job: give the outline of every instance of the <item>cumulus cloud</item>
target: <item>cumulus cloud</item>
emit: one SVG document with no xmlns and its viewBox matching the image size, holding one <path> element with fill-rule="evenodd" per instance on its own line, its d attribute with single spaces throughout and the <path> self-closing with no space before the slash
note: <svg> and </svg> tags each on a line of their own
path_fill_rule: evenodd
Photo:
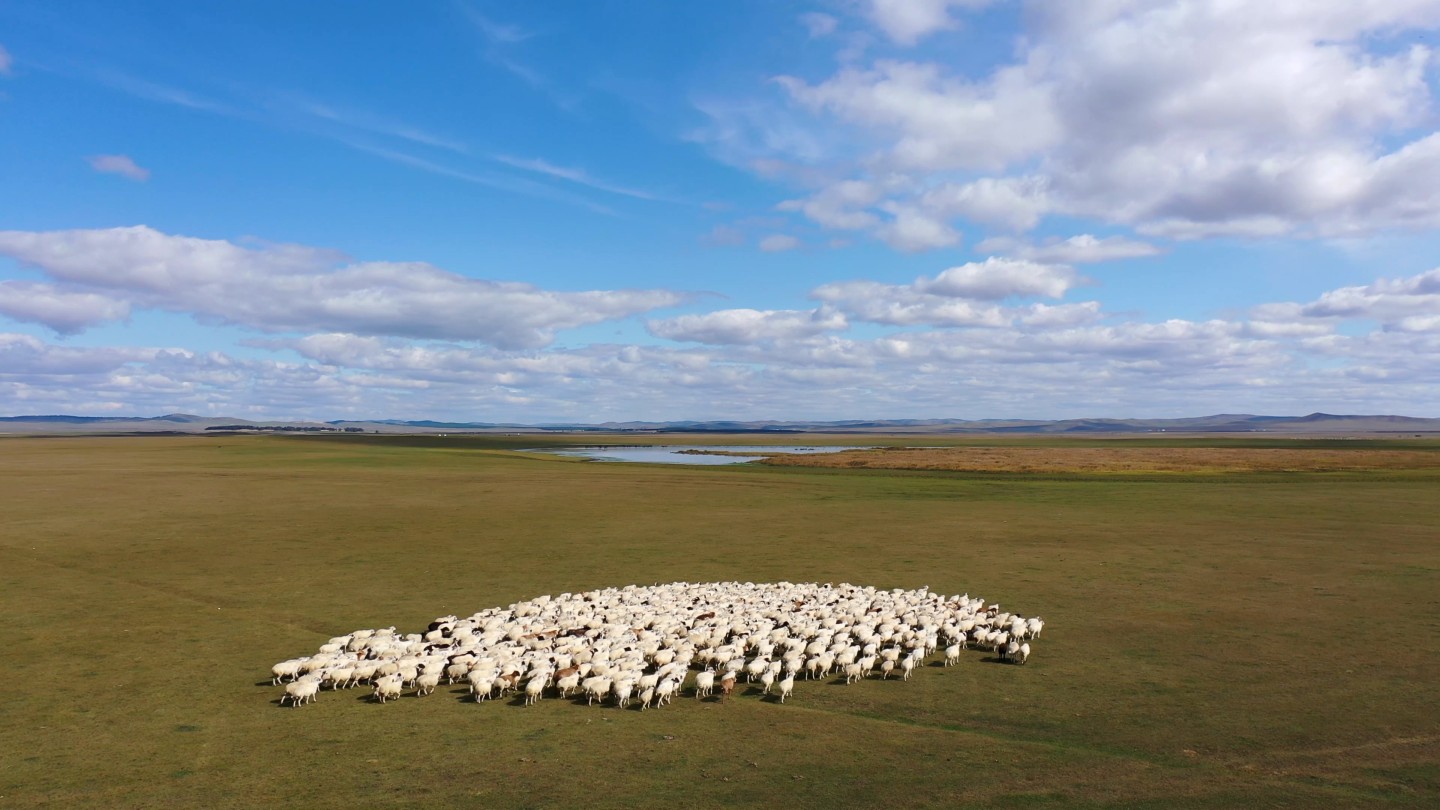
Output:
<svg viewBox="0 0 1440 810">
<path fill-rule="evenodd" d="M 962 184 L 944 183 L 920 195 L 917 202 L 920 207 L 936 216 L 949 219 L 957 217 L 986 225 L 1017 231 L 1026 231 L 1034 227 L 1051 206 L 1047 179 L 1035 176 L 1019 176 L 999 178 L 983 178 Z"/>
<path fill-rule="evenodd" d="M 945 270 L 932 279 L 919 279 L 915 285 L 916 289 L 929 294 L 985 300 L 999 300 L 1010 297 L 1043 296 L 1053 298 L 1060 298 L 1079 280 L 1074 271 L 1067 266 L 1043 264 L 1029 261 L 991 257 L 981 262 L 973 262 Z"/>
<path fill-rule="evenodd" d="M 787 75 L 775 79 L 795 101 L 814 112 L 827 113 L 896 138 L 883 157 L 898 169 L 995 169 L 1054 144 L 1062 134 L 1047 87 L 1028 78 L 1024 67 L 1003 68 L 987 81 L 978 83 L 947 76 L 939 65 L 881 59 L 869 70 L 846 67 L 833 77 L 814 85 Z"/>
<path fill-rule="evenodd" d="M 671 340 L 723 345 L 741 345 L 773 340 L 794 339 L 847 328 L 848 323 L 841 313 L 823 307 L 812 311 L 763 311 L 751 309 L 733 309 L 647 322 L 647 328 L 651 334 Z"/>
<path fill-rule="evenodd" d="M 94 170 L 101 173 L 116 174 L 132 180 L 142 182 L 149 179 L 150 171 L 137 165 L 128 155 L 98 155 L 87 158 L 87 161 Z"/>
<path fill-rule="evenodd" d="M 11 333 L 0 333 L 0 378 L 16 379 L 27 375 L 51 375 L 69 377 L 117 371 L 128 363 L 155 358 L 158 349 L 83 348 L 56 346 L 29 335 Z"/>
<path fill-rule="evenodd" d="M 1001 254 L 1013 258 L 1042 263 L 1069 264 L 1099 263 L 1125 259 L 1155 256 L 1163 252 L 1160 248 L 1152 244 L 1119 236 L 1099 238 L 1089 234 L 1081 234 L 1064 239 L 1052 239 L 1039 244 L 1031 243 L 1011 237 L 992 237 L 976 245 L 977 250 Z"/>
<path fill-rule="evenodd" d="M 1173 0 L 1163 3 L 1071 0 L 1030 5 L 1015 58 L 982 76 L 962 75 L 940 62 L 890 59 L 844 65 L 827 79 L 776 78 L 798 112 L 810 113 L 810 130 L 827 134 L 830 158 L 852 169 L 829 183 L 873 183 L 883 177 L 884 196 L 837 209 L 825 203 L 830 190 L 822 186 L 800 210 L 819 224 L 865 230 L 905 251 L 953 244 L 953 238 L 894 238 L 903 225 L 886 225 L 879 213 L 899 209 L 933 235 L 961 230 L 963 222 L 1024 233 L 1050 214 L 1086 218 L 1169 238 L 1365 235 L 1389 228 L 1425 228 L 1440 225 L 1440 133 L 1434 132 L 1433 50 L 1415 35 L 1440 30 L 1440 5 L 1430 0 L 1377 3 L 1322 0 L 1241 7 L 1226 0 Z M 870 3 L 866 13 L 877 28 L 902 45 L 951 28 L 950 4 L 940 0 Z M 846 148 L 871 148 L 868 160 L 849 161 Z M 803 126 L 791 116 L 788 130 Z"/>
<path fill-rule="evenodd" d="M 245 248 L 227 241 L 168 235 L 144 226 L 126 228 L 44 232 L 0 231 L 0 253 L 42 270 L 73 294 L 90 293 L 139 309 L 161 309 L 271 332 L 341 331 L 362 334 L 479 341 L 506 348 L 527 348 L 548 345 L 556 331 L 629 316 L 680 303 L 682 295 L 664 290 L 547 291 L 522 283 L 472 279 L 422 263 L 367 262 L 336 266 L 340 258 L 332 252 L 292 244 Z M 23 310 L 13 296 L 41 294 L 38 288 L 12 291 L 11 310 L 37 316 L 47 311 L 37 304 Z M 53 317 L 44 323 L 62 331 L 80 326 L 73 318 Z"/>
<path fill-rule="evenodd" d="M 1440 267 L 1428 272 L 1401 279 L 1380 279 L 1368 285 L 1339 288 L 1325 293 L 1315 301 L 1299 307 L 1298 314 L 1308 318 L 1365 318 L 1388 322 L 1400 321 L 1406 318 L 1425 317 L 1440 313 Z"/>
<path fill-rule="evenodd" d="M 878 184 L 856 180 L 833 183 L 808 199 L 785 201 L 778 206 L 781 211 L 801 211 L 811 220 L 826 228 L 850 230 L 866 229 L 878 223 L 878 217 L 863 210 L 883 199 L 884 191 Z"/>
<path fill-rule="evenodd" d="M 1006 292 L 1043 295 L 1059 288 L 1029 281 L 992 287 L 974 269 L 897 286 L 871 281 L 841 282 L 815 290 L 823 306 L 813 310 L 723 310 L 648 322 L 652 335 L 692 345 L 593 345 L 570 348 L 505 349 L 472 343 L 336 332 L 256 339 L 252 347 L 297 352 L 302 361 L 258 360 L 163 348 L 101 348 L 55 345 L 26 334 L 0 334 L 0 408 L 13 413 L 73 412 L 90 408 L 154 414 L 177 410 L 239 416 L 329 418 L 405 413 L 447 418 L 546 421 L 652 418 L 749 418 L 765 412 L 812 418 L 1011 415 L 1070 416 L 1086 412 L 1182 414 L 1235 409 L 1276 413 L 1388 411 L 1414 413 L 1440 382 L 1440 333 L 1431 302 L 1440 271 L 1331 291 L 1310 302 L 1275 303 L 1242 319 L 1136 321 L 1102 313 L 1099 302 L 1001 304 L 997 297 Z M 903 330 L 865 338 L 836 334 L 858 320 Z M 1383 324 L 1370 330 L 1333 330 L 1340 321 L 1377 320 Z M 940 293 L 992 296 L 989 300 Z"/>
<path fill-rule="evenodd" d="M 812 291 L 812 297 L 845 313 L 855 320 L 892 326 L 997 327 L 1010 324 L 1010 316 L 996 305 L 926 293 L 911 285 L 891 285 L 868 281 L 850 281 L 823 285 Z"/>
<path fill-rule="evenodd" d="M 0 285 L 0 314 L 18 321 L 42 324 L 61 334 L 71 335 L 100 324 L 126 319 L 130 313 L 129 304 L 98 293 L 66 290 L 48 284 L 20 281 L 2 281 Z"/>
<path fill-rule="evenodd" d="M 1099 302 L 1089 301 L 1056 305 L 1048 305 L 1041 303 L 1032 304 L 1019 315 L 1019 323 L 1032 329 L 1044 329 L 1067 328 L 1091 324 L 1101 317 L 1101 307 Z"/>
<path fill-rule="evenodd" d="M 922 38 L 934 32 L 955 27 L 957 22 L 951 17 L 951 9 L 978 9 L 990 4 L 993 0 L 868 0 L 868 16 L 892 41 L 904 45 L 912 45 Z"/>
<path fill-rule="evenodd" d="M 950 268 L 932 277 L 922 277 L 907 285 L 894 285 L 865 280 L 840 282 L 823 285 L 812 291 L 810 296 L 860 321 L 899 326 L 928 325 L 942 327 L 999 327 L 1011 325 L 1017 318 L 1032 318 L 1035 325 L 1045 323 L 1044 310 L 1005 308 L 996 303 L 1008 298 L 1042 297 L 1059 298 L 1081 280 L 1070 267 L 991 257 L 983 261 Z M 1056 312 L 1050 318 L 1055 323 L 1077 322 L 1078 309 L 1066 316 Z"/>
<path fill-rule="evenodd" d="M 876 235 L 892 247 L 903 252 L 916 252 L 957 245 L 961 240 L 961 235 L 942 220 L 930 215 L 922 209 L 913 206 L 889 204 L 884 208 L 893 216 L 876 229 Z"/>
<path fill-rule="evenodd" d="M 1440 333 L 1440 314 L 1407 316 L 1394 323 L 1393 330 L 1403 332 L 1415 332 Z"/>
</svg>

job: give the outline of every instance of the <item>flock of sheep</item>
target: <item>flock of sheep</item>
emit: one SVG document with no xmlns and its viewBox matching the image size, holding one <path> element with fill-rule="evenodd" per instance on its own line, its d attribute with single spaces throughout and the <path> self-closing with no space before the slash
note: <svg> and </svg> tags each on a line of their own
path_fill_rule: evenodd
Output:
<svg viewBox="0 0 1440 810">
<path fill-rule="evenodd" d="M 1004 611 L 979 599 L 930 593 L 927 588 L 882 590 L 852 585 L 729 582 L 681 583 L 544 596 L 465 617 L 447 616 L 434 620 L 424 634 L 397 634 L 394 627 L 359 631 L 330 639 L 316 654 L 276 663 L 272 683 L 286 686 L 281 702 L 296 706 L 313 701 L 321 690 L 369 685 L 381 704 L 412 687 L 416 696 L 428 695 L 444 683 L 466 682 L 476 702 L 523 691 L 525 705 L 532 705 L 550 692 L 565 697 L 583 694 L 588 704 L 610 700 L 617 706 L 663 707 L 679 694 L 690 671 L 697 668 L 692 693 L 697 698 L 718 694 L 722 703 L 742 680 L 757 683 L 781 702 L 790 697 L 796 680 L 841 675 L 847 684 L 869 676 L 907 680 L 926 658 L 943 648 L 945 666 L 957 664 L 962 650 L 972 646 L 997 652 L 1002 660 L 1024 665 L 1045 622 Z"/>
</svg>

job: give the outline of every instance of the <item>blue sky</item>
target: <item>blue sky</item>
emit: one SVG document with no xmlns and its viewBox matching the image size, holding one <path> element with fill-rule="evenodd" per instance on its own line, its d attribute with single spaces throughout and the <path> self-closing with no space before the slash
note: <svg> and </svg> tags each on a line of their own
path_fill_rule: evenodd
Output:
<svg viewBox="0 0 1440 810">
<path fill-rule="evenodd" d="M 14 2 L 0 9 L 0 413 L 144 414 L 180 411 L 254 418 L 431 418 L 497 421 L 962 417 L 1182 416 L 1211 412 L 1440 414 L 1440 131 L 1435 97 L 1440 0 L 1275 3 L 1247 10 L 1220 0 L 838 0 L 808 3 L 310 3 Z"/>
</svg>

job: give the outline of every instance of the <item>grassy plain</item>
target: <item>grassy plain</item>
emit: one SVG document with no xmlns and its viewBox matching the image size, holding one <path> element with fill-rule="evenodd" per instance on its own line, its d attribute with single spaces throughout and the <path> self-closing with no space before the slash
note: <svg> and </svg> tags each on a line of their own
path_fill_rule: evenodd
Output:
<svg viewBox="0 0 1440 810">
<path fill-rule="evenodd" d="M 711 807 L 1135 806 L 1140 807 L 1437 806 L 1440 787 L 1440 473 L 1424 464 L 1408 471 L 1124 476 L 1060 473 L 1045 476 L 756 466 L 698 468 L 593 463 L 512 452 L 563 437 L 199 437 L 0 439 L 0 616 L 4 616 L 6 695 L 0 702 L 0 806 L 248 806 Z M 378 707 L 356 691 L 322 694 L 315 706 L 281 710 L 267 667 L 350 629 L 391 625 L 416 630 L 431 619 L 548 593 L 631 583 L 718 579 L 858 582 L 976 594 L 1048 621 L 1029 666 L 1001 666 L 972 651 L 958 668 L 927 667 L 908 683 L 801 684 L 783 707 L 748 696 L 723 706 L 684 699 L 658 712 L 589 708 L 551 699 L 534 708 L 470 704 L 451 691 Z M 1019 439 L 984 444 L 1065 448 L 1091 441 Z M 1412 441 L 1392 449 L 1435 453 L 1440 446 Z"/>
<path fill-rule="evenodd" d="M 1356 448 L 1331 449 L 1301 446 L 1295 447 L 1203 447 L 1132 446 L 1124 440 L 1113 440 L 1109 446 L 1051 446 L 995 445 L 941 447 L 892 447 L 810 455 L 782 454 L 769 457 L 766 463 L 776 466 L 932 470 L 963 472 L 1042 474 L 1141 474 L 1168 473 L 1205 474 L 1323 472 L 1440 472 L 1440 453 L 1432 449 Z"/>
</svg>

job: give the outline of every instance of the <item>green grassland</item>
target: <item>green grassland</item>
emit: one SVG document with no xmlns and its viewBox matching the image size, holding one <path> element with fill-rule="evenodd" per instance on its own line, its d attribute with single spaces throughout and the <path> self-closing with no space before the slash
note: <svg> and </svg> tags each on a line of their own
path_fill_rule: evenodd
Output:
<svg viewBox="0 0 1440 810">
<path fill-rule="evenodd" d="M 1145 807 L 1438 806 L 1440 792 L 1440 474 L 995 477 L 894 471 L 605 464 L 513 452 L 574 437 L 199 436 L 195 437 L 0 439 L 0 615 L 4 621 L 5 694 L 0 700 L 0 806 L 251 807 L 273 802 L 312 807 L 727 807 L 1124 806 Z M 869 681 L 851 686 L 801 681 L 784 706 L 745 693 L 726 705 L 682 699 L 658 711 L 625 711 L 547 699 L 534 708 L 462 701 L 459 687 L 376 706 L 359 690 L 322 693 L 316 705 L 280 709 L 268 666 L 358 627 L 421 629 L 428 620 L 545 594 L 624 584 L 718 580 L 850 582 L 971 593 L 1048 622 L 1027 667 L 1001 665 L 972 650 L 955 669 L 928 665 L 908 683 Z M 932 438 L 773 436 L 771 443 L 941 444 Z M 1368 448 L 1436 449 L 1436 442 L 1368 440 Z"/>
</svg>

